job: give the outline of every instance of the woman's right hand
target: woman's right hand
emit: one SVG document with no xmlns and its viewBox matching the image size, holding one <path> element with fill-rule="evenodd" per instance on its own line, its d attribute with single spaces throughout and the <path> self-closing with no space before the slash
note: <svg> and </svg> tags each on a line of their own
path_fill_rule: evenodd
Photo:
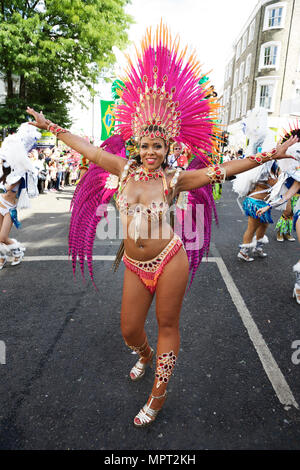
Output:
<svg viewBox="0 0 300 470">
<path fill-rule="evenodd" d="M 265 206 L 265 207 L 258 209 L 256 213 L 257 216 L 260 217 L 266 212 L 270 209 L 270 206 Z"/>
<path fill-rule="evenodd" d="M 288 154 L 288 148 L 298 142 L 298 137 L 296 136 L 291 136 L 287 141 L 281 144 L 278 144 L 276 147 L 276 153 L 274 156 L 275 159 L 291 158 L 295 158 Z"/>
<path fill-rule="evenodd" d="M 50 120 L 46 119 L 42 112 L 39 113 L 34 110 L 33 108 L 27 107 L 27 113 L 33 116 L 35 120 L 36 121 L 30 122 L 28 123 L 40 129 L 44 129 L 47 130 L 49 125 L 51 122 Z"/>
</svg>

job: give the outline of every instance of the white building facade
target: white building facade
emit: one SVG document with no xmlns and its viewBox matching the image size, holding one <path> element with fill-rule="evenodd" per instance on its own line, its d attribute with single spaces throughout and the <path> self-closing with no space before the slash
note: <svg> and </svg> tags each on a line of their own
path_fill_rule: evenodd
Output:
<svg viewBox="0 0 300 470">
<path fill-rule="evenodd" d="M 300 0 L 290 0 L 280 1 L 260 0 L 253 11 L 234 43 L 232 53 L 228 59 L 225 71 L 221 117 L 224 128 L 232 136 L 241 134 L 242 122 L 248 111 L 256 107 L 262 107 L 268 110 L 268 124 L 279 136 L 288 122 L 292 122 L 300 118 Z"/>
</svg>

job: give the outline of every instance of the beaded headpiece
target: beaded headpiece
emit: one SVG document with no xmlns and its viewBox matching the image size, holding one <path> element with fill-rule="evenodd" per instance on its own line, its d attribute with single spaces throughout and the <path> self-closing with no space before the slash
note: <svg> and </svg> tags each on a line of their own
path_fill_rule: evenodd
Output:
<svg viewBox="0 0 300 470">
<path fill-rule="evenodd" d="M 218 105 L 213 97 L 209 97 L 209 90 L 206 83 L 199 85 L 199 80 L 202 76 L 200 65 L 193 52 L 186 60 L 187 47 L 181 51 L 178 37 L 173 41 L 167 27 L 161 24 L 157 28 L 155 34 L 152 34 L 151 28 L 147 30 L 141 45 L 141 51 L 136 50 L 136 63 L 128 56 L 128 66 L 125 78 L 122 78 L 124 85 L 120 93 L 122 97 L 122 103 L 116 106 L 115 112 L 116 124 L 115 131 L 121 135 L 126 140 L 133 138 L 138 141 L 141 137 L 146 136 L 152 138 L 160 137 L 168 142 L 176 140 L 189 146 L 194 154 L 200 157 L 208 153 L 215 153 L 220 132 L 215 123 Z"/>
</svg>

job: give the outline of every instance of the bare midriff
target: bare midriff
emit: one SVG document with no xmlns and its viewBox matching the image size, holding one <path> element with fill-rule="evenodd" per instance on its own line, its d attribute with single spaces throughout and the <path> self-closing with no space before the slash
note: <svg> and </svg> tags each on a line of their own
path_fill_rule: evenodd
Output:
<svg viewBox="0 0 300 470">
<path fill-rule="evenodd" d="M 1 193 L 2 198 L 6 201 L 13 206 L 15 206 L 17 200 L 16 195 L 16 193 L 10 190 L 9 190 L 5 193 Z M 3 207 L 4 207 L 1 203 L 0 201 L 0 206 Z"/>
<path fill-rule="evenodd" d="M 122 223 L 124 238 L 124 244 L 126 253 L 130 258 L 143 261 L 155 258 L 167 245 L 173 237 L 174 233 L 168 221 L 166 210 L 168 203 L 168 196 L 164 197 L 162 183 L 161 179 L 146 182 L 129 180 L 122 192 L 122 196 L 126 201 L 128 205 L 128 211 L 120 210 L 120 216 Z M 140 227 L 140 235 L 136 241 L 132 235 L 132 231 L 134 223 L 134 217 L 127 213 L 142 208 Z M 166 177 L 169 184 L 171 178 Z"/>
</svg>

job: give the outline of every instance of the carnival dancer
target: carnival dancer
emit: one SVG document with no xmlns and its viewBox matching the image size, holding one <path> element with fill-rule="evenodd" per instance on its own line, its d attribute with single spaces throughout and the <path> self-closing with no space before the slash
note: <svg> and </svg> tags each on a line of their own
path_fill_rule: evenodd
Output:
<svg viewBox="0 0 300 470">
<path fill-rule="evenodd" d="M 280 161 L 280 166 L 282 171 L 278 182 L 274 187 L 268 199 L 268 203 L 267 207 L 258 210 L 258 216 L 263 216 L 266 211 L 270 208 L 283 208 L 288 202 L 292 200 L 293 216 L 293 229 L 296 230 L 298 240 L 300 244 L 300 222 L 299 218 L 300 214 L 300 144 L 298 142 L 289 148 L 289 153 L 295 160 L 287 159 L 284 163 Z M 293 290 L 293 299 L 294 297 L 299 305 L 300 303 L 300 259 L 293 267 L 293 271 L 296 276 L 296 281 Z M 299 123 L 295 129 L 290 128 L 290 131 L 285 133 L 285 135 L 282 139 L 283 144 L 284 143 L 293 136 L 297 136 L 300 140 L 300 134 Z"/>
<path fill-rule="evenodd" d="M 92 250 L 97 225 L 105 213 L 105 206 L 117 190 L 117 203 L 123 225 L 124 247 L 119 250 L 118 261 L 122 254 L 125 267 L 121 313 L 121 329 L 126 344 L 139 354 L 139 359 L 129 374 L 134 381 L 144 376 L 146 367 L 155 357 L 154 349 L 149 345 L 145 328 L 145 321 L 155 293 L 156 295 L 156 314 L 158 325 L 158 339 L 156 351 L 155 377 L 152 390 L 146 404 L 134 418 L 134 425 L 140 427 L 150 424 L 154 421 L 166 398 L 167 387 L 177 360 L 180 341 L 179 322 L 181 306 L 187 285 L 190 271 L 192 280 L 204 254 L 209 249 L 213 202 L 211 184 L 225 181 L 226 173 L 230 176 L 256 167 L 272 159 L 285 158 L 288 147 L 298 139 L 293 138 L 267 153 L 219 165 L 209 165 L 205 155 L 217 152 L 216 136 L 222 133 L 215 126 L 217 106 L 213 97 L 204 99 L 208 92 L 205 87 L 199 87 L 200 66 L 194 55 L 186 59 L 186 52 L 179 52 L 179 39 L 172 40 L 166 26 L 160 25 L 155 34 L 148 30 L 138 57 L 138 67 L 130 60 L 122 92 L 122 101 L 115 110 L 118 134 L 110 138 L 99 148 L 53 123 L 31 108 L 26 109 L 35 119 L 31 124 L 42 129 L 48 129 L 66 144 L 87 158 L 93 163 L 76 188 L 72 205 L 72 214 L 69 237 L 69 248 L 75 270 L 78 256 L 83 274 L 85 259 L 93 281 Z M 190 226 L 183 217 L 181 238 L 174 232 L 167 219 L 167 212 L 171 203 L 183 191 L 188 191 L 188 208 L 192 213 Z M 196 157 L 187 171 L 167 171 L 167 160 L 170 144 L 175 140 L 188 146 Z M 133 138 L 139 143 L 139 154 L 138 159 L 126 160 L 124 142 Z M 196 204 L 204 205 L 204 224 L 197 231 Z"/>
<path fill-rule="evenodd" d="M 2 161 L 2 173 L 0 179 L 2 185 L 3 191 L 0 195 L 0 271 L 6 265 L 8 256 L 12 257 L 11 266 L 17 265 L 21 262 L 24 255 L 25 249 L 16 239 L 8 238 L 13 224 L 19 229 L 21 225 L 18 219 L 17 209 L 29 207 L 29 201 L 27 191 L 28 172 L 34 173 L 35 170 L 28 156 L 28 152 L 30 151 L 40 134 L 27 123 L 25 123 L 19 129 L 17 133 L 5 138 L 0 151 L 0 157 Z"/>
<path fill-rule="evenodd" d="M 266 200 L 272 187 L 277 181 L 277 166 L 275 162 L 269 162 L 260 168 L 254 169 L 238 176 L 233 183 L 233 190 L 239 194 L 239 198 L 246 196 L 243 202 L 242 209 L 248 220 L 247 228 L 243 235 L 243 237 L 237 257 L 246 262 L 251 262 L 255 260 L 250 254 L 256 255 L 261 258 L 264 258 L 268 255 L 263 250 L 265 242 L 265 234 L 269 224 L 273 222 L 270 209 L 267 205 Z M 258 209 L 267 206 L 269 210 L 265 212 L 261 217 L 257 216 Z"/>
</svg>

